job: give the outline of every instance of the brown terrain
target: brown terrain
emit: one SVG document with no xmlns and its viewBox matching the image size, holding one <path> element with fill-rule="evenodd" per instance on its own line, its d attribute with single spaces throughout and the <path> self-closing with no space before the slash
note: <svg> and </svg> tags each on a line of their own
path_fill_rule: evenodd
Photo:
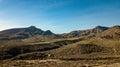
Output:
<svg viewBox="0 0 120 67">
<path fill-rule="evenodd" d="M 118 25 L 111 27 L 96 26 L 96 27 L 92 29 L 82 30 L 73 31 L 69 33 L 61 34 L 56 34 L 51 32 L 50 30 L 44 31 L 40 29 L 35 27 L 36 26 L 32 26 L 25 28 L 17 28 L 0 31 L 0 67 L 120 67 L 120 26 Z"/>
</svg>

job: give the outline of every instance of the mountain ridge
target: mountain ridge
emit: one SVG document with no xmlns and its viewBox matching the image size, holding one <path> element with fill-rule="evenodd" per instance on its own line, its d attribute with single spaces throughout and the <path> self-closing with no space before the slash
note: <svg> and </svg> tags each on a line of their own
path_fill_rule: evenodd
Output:
<svg viewBox="0 0 120 67">
<path fill-rule="evenodd" d="M 31 27 L 21 28 L 17 28 L 9 29 L 1 31 L 0 32 L 0 40 L 4 39 L 2 40 L 6 39 L 4 40 L 18 39 L 23 39 L 31 37 L 37 35 L 50 35 L 55 34 L 50 31 L 51 30 L 44 31 L 40 29 L 35 27 L 36 26 L 29 26 Z"/>
<path fill-rule="evenodd" d="M 104 31 L 101 33 L 96 36 L 99 37 L 102 39 L 120 39 L 120 26 L 118 25 L 116 25 L 109 28 L 109 29 Z"/>
<path fill-rule="evenodd" d="M 78 30 L 70 32 L 71 33 L 62 34 L 62 36 L 67 36 L 69 38 L 70 37 L 74 37 L 87 36 L 87 35 L 100 33 L 108 29 L 109 27 L 100 26 L 96 26 L 95 28 L 83 30 Z"/>
<path fill-rule="evenodd" d="M 61 35 L 54 34 L 50 34 L 53 33 L 49 30 L 45 31 L 42 32 L 47 33 L 47 35 L 42 33 L 40 36 L 39 34 L 37 35 L 35 34 L 36 32 L 36 28 L 32 26 L 31 28 L 30 26 L 30 33 L 32 29 L 34 31 L 31 33 L 36 35 L 20 40 L 6 40 L 4 41 L 0 40 L 0 59 L 3 60 L 8 60 L 12 61 L 17 60 L 27 60 L 32 61 L 30 60 L 35 60 L 35 61 L 39 59 L 39 61 L 44 60 L 50 59 L 52 60 L 56 59 L 66 61 L 66 62 L 71 61 L 69 62 L 78 61 L 85 61 L 86 64 L 86 61 L 92 61 L 96 63 L 102 63 L 107 61 L 107 63 L 115 62 L 119 62 L 120 58 L 120 26 L 113 26 L 108 28 L 99 26 L 96 26 L 96 27 L 92 29 L 82 30 L 82 32 L 86 32 L 85 31 L 89 32 L 89 34 L 83 35 L 76 37 L 72 38 L 64 38 L 66 37 L 61 38 Z M 80 35 L 82 33 L 76 32 Z M 38 30 L 37 32 L 39 32 Z M 57 38 L 59 39 L 56 39 Z M 26 40 L 28 41 L 25 41 Z M 36 41 L 37 40 L 39 41 Z M 32 41 L 34 42 L 31 42 Z M 95 62 L 96 61 L 98 62 Z"/>
<path fill-rule="evenodd" d="M 50 40 L 58 38 L 70 38 L 77 37 L 86 36 L 90 35 L 97 34 L 101 33 L 107 30 L 115 27 L 119 28 L 120 26 L 118 25 L 116 25 L 112 27 L 98 26 L 94 27 L 94 28 L 83 30 L 76 30 L 68 33 L 62 34 L 56 34 L 52 32 L 49 30 L 44 31 L 40 29 L 35 27 L 36 26 L 32 26 L 24 28 L 17 28 L 9 29 L 1 31 L 0 32 L 0 40 L 10 40 L 23 39 L 27 39 L 28 41 L 32 39 L 33 41 L 37 41 L 35 40 L 40 41 L 45 41 L 45 39 L 48 40 Z"/>
</svg>

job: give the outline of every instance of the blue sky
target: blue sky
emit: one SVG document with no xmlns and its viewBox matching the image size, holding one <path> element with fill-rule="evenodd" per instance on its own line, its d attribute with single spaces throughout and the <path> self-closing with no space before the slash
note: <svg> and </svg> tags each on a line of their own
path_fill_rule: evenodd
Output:
<svg viewBox="0 0 120 67">
<path fill-rule="evenodd" d="M 27 27 L 33 25 L 44 30 L 50 30 L 55 33 L 64 33 L 69 32 L 75 30 L 81 30 L 85 29 L 92 28 L 99 25 L 103 26 L 107 26 L 120 25 L 120 0 L 0 0 L 0 30 L 8 29 L 10 28 Z"/>
</svg>

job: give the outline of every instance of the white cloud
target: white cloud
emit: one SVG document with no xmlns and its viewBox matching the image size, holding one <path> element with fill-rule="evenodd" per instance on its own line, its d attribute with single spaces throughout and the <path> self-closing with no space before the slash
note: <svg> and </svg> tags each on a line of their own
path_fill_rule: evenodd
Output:
<svg viewBox="0 0 120 67">
<path fill-rule="evenodd" d="M 0 20 L 0 31 L 3 30 L 11 28 L 19 27 L 21 26 L 17 23 L 11 22 L 13 21 L 5 20 Z"/>
</svg>

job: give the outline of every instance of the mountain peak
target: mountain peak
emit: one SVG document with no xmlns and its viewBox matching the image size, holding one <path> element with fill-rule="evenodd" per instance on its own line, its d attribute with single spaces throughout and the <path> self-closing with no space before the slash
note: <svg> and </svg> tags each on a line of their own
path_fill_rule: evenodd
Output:
<svg viewBox="0 0 120 67">
<path fill-rule="evenodd" d="M 42 34 L 48 35 L 52 35 L 53 33 L 52 32 L 48 30 L 49 31 L 44 31 L 34 26 L 30 26 L 26 28 L 16 28 L 3 31 L 0 32 L 0 40 L 6 39 L 7 40 L 18 39 L 22 39 L 29 38 L 36 35 L 44 35 Z"/>
<path fill-rule="evenodd" d="M 97 26 L 94 28 L 107 28 L 104 26 Z"/>
<path fill-rule="evenodd" d="M 116 25 L 111 28 L 120 28 L 120 25 Z"/>
<path fill-rule="evenodd" d="M 102 38 L 103 39 L 120 39 L 120 26 L 118 25 L 116 25 L 109 28 L 109 29 L 105 31 L 98 35 L 98 37 Z"/>
<path fill-rule="evenodd" d="M 27 28 L 25 29 L 33 32 L 36 31 L 40 30 L 38 31 L 44 31 L 40 29 L 35 26 L 30 26 Z"/>
<path fill-rule="evenodd" d="M 37 28 L 34 26 L 30 26 L 27 28 Z"/>
<path fill-rule="evenodd" d="M 93 29 L 99 29 L 103 30 L 103 31 L 108 29 L 110 27 L 101 26 L 97 26 Z"/>
<path fill-rule="evenodd" d="M 42 34 L 47 35 L 52 35 L 53 33 L 49 30 L 46 31 Z"/>
<path fill-rule="evenodd" d="M 100 25 L 96 26 L 96 28 L 102 27 L 104 26 L 98 26 Z"/>
</svg>

